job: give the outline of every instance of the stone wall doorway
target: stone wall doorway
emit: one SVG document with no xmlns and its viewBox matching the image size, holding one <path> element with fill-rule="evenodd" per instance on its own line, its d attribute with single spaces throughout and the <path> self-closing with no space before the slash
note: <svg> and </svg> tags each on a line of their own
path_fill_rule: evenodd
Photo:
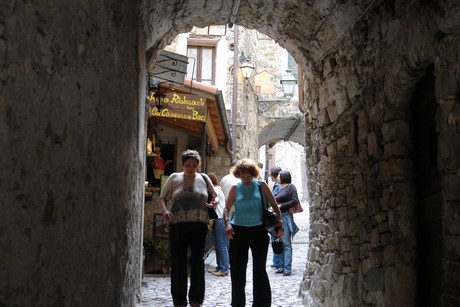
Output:
<svg viewBox="0 0 460 307">
<path fill-rule="evenodd" d="M 426 76 L 420 81 L 411 103 L 414 134 L 414 165 L 415 175 L 414 180 L 416 188 L 417 242 L 417 284 L 416 299 L 417 305 L 439 306 L 442 287 L 441 269 L 442 265 L 442 212 L 441 179 L 438 167 L 437 154 L 436 112 L 437 108 L 435 93 L 435 79 L 432 67 Z"/>
</svg>

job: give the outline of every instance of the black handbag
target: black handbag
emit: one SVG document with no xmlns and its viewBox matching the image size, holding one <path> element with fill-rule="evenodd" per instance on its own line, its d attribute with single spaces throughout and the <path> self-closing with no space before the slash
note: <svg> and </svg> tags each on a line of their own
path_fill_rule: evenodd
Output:
<svg viewBox="0 0 460 307">
<path fill-rule="evenodd" d="M 209 219 L 218 219 L 218 217 L 217 213 L 216 213 L 214 208 L 207 208 L 208 210 Z M 212 201 L 212 194 L 211 194 L 208 189 L 208 197 L 206 202 L 209 203 Z M 203 174 L 201 174 L 206 183 L 207 189 L 208 187 L 208 182 Z"/>
<path fill-rule="evenodd" d="M 260 181 L 258 183 L 259 187 L 259 191 L 261 196 L 262 203 L 261 201 L 262 209 L 262 219 L 264 226 L 267 230 L 271 230 L 272 229 L 276 226 L 277 220 L 277 216 L 274 212 L 269 210 L 266 201 L 264 194 L 263 194 Z"/>
<path fill-rule="evenodd" d="M 281 237 L 276 237 L 274 241 L 270 244 L 272 244 L 272 249 L 274 254 L 282 254 L 284 250 L 284 248 L 283 241 Z"/>
</svg>

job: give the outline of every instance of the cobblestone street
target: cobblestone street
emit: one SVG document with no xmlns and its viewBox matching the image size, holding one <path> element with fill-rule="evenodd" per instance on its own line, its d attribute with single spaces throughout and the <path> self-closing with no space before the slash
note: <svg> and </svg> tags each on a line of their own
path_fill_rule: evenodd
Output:
<svg viewBox="0 0 460 307">
<path fill-rule="evenodd" d="M 272 264 L 272 251 L 270 245 L 267 261 L 267 270 L 270 280 L 272 292 L 272 306 L 283 307 L 295 307 L 302 306 L 302 299 L 298 296 L 300 283 L 302 279 L 307 259 L 308 239 L 308 212 L 304 212 L 295 215 L 295 221 L 300 229 L 293 242 L 293 252 L 292 275 L 286 277 L 281 274 L 275 274 L 275 270 L 269 266 Z M 147 307 L 168 307 L 173 306 L 170 291 L 170 280 L 169 276 L 154 275 L 145 275 L 143 281 L 141 304 L 138 306 Z M 210 273 L 206 272 L 206 286 L 205 299 L 202 306 L 205 307 L 230 306 L 231 300 L 231 293 L 230 276 L 222 277 L 215 276 Z M 249 252 L 250 257 L 248 263 L 246 292 L 247 306 L 252 306 L 252 258 Z M 205 267 L 206 269 L 215 267 L 215 254 L 213 250 L 205 260 Z"/>
</svg>

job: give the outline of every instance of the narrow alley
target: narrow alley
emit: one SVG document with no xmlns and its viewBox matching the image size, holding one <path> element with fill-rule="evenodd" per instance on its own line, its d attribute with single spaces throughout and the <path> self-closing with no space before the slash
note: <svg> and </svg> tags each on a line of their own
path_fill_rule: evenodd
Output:
<svg viewBox="0 0 460 307">
<path fill-rule="evenodd" d="M 188 0 L 90 1 L 84 0 L 0 1 L 0 247 L 0 306 L 171 307 L 169 276 L 143 276 L 145 244 L 153 254 L 159 209 L 156 202 L 170 174 L 182 171 L 182 151 L 195 149 L 201 157 L 200 173 L 214 173 L 219 179 L 228 173 L 231 161 L 249 157 L 264 169 L 260 176 L 267 181 L 271 165 L 298 172 L 296 186 L 309 201 L 303 204 L 310 212 L 294 216 L 303 230 L 294 238 L 293 273 L 287 277 L 275 275 L 267 258 L 272 291 L 272 306 L 409 306 L 460 306 L 460 0 L 393 1 L 353 0 L 238 0 L 204 1 Z M 218 277 L 206 272 L 205 306 L 230 306 L 230 276 Z M 252 271 L 248 271 L 246 306 L 252 306 Z M 295 142 L 300 149 L 277 151 L 280 142 Z M 167 235 L 160 232 L 156 243 L 167 242 Z M 212 252 L 206 260 L 207 267 L 215 265 Z M 278 159 L 286 160 L 294 165 L 281 165 Z M 155 245 L 167 253 L 166 244 Z"/>
</svg>

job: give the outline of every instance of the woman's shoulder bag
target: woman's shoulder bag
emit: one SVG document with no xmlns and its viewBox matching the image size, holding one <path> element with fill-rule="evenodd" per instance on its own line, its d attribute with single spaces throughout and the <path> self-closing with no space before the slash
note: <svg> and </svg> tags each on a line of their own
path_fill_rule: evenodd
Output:
<svg viewBox="0 0 460 307">
<path fill-rule="evenodd" d="M 266 204 L 266 200 L 264 195 L 262 189 L 260 181 L 258 181 L 258 185 L 260 194 L 261 195 L 262 215 L 262 220 L 264 225 L 267 230 L 269 230 L 275 227 L 276 226 L 277 218 L 277 214 L 272 211 L 268 209 L 268 205 Z"/>
</svg>

